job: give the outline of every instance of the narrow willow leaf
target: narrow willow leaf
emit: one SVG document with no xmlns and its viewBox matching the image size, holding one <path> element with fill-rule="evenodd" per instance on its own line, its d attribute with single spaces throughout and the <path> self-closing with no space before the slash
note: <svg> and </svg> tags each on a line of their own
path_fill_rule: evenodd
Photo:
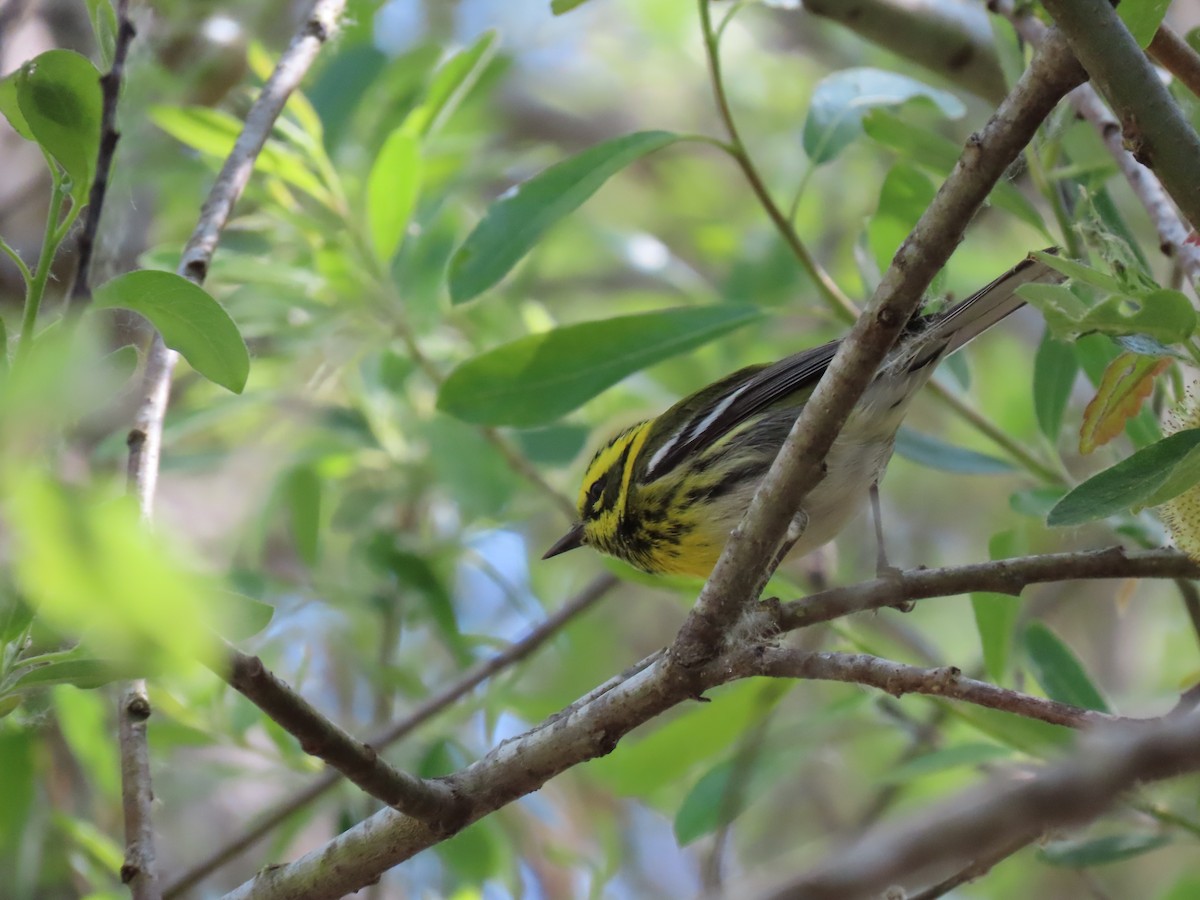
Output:
<svg viewBox="0 0 1200 900">
<path fill-rule="evenodd" d="M 1084 264 L 1060 255 L 1039 251 L 1032 254 L 1035 258 L 1071 279 L 1100 289 L 1108 293 L 1119 293 L 1123 292 L 1123 287 L 1119 281 L 1111 275 L 1092 268 Z"/>
<path fill-rule="evenodd" d="M 319 558 L 321 528 L 322 484 L 314 466 L 303 465 L 292 469 L 282 480 L 281 491 L 286 509 L 289 529 L 298 555 L 310 567 L 315 566 Z"/>
<path fill-rule="evenodd" d="M 1171 360 L 1134 354 L 1126 352 L 1119 355 L 1108 366 L 1095 395 L 1086 407 L 1080 431 L 1079 450 L 1085 455 L 1110 441 L 1124 431 L 1127 421 L 1139 412 L 1144 402 L 1152 393 L 1155 378 L 1169 366 Z"/>
<path fill-rule="evenodd" d="M 1079 364 L 1072 346 L 1057 340 L 1048 332 L 1044 335 L 1035 357 L 1033 389 L 1035 411 L 1040 431 L 1053 443 L 1057 441 L 1068 401 L 1079 370 Z"/>
<path fill-rule="evenodd" d="M 1113 335 L 1143 334 L 1166 344 L 1182 342 L 1191 336 L 1196 329 L 1197 315 L 1189 300 L 1181 291 L 1159 289 L 1134 297 L 1115 296 L 1107 299 L 1088 310 L 1078 323 L 1079 333 L 1096 332 Z"/>
<path fill-rule="evenodd" d="M 422 161 L 418 140 L 400 128 L 394 131 L 384 143 L 372 166 L 367 184 L 366 205 L 368 228 L 373 248 L 378 259 L 386 265 L 392 258 L 402 241 L 418 199 L 422 174 Z"/>
<path fill-rule="evenodd" d="M 1200 481 L 1200 447 L 1196 447 L 1173 466 L 1166 480 L 1155 492 L 1145 499 L 1141 505 L 1145 507 L 1154 507 L 1180 496 Z"/>
<path fill-rule="evenodd" d="M 547 169 L 512 189 L 491 205 L 483 218 L 451 258 L 449 269 L 449 289 L 452 303 L 466 302 L 498 283 L 538 241 L 547 229 L 581 205 L 613 175 L 637 159 L 681 139 L 679 135 L 660 130 L 631 134 L 596 145 Z"/>
<path fill-rule="evenodd" d="M 906 427 L 901 427 L 895 443 L 896 453 L 902 457 L 934 469 L 961 474 L 996 474 L 1014 471 L 1014 466 L 1002 459 L 946 443 L 935 437 Z"/>
<path fill-rule="evenodd" d="M 823 79 L 816 85 L 803 129 L 803 148 L 814 165 L 819 165 L 834 158 L 862 133 L 862 120 L 865 112 L 875 107 L 895 107 L 917 97 L 928 99 L 948 118 L 960 118 L 966 109 L 955 95 L 931 87 L 913 78 L 889 71 L 871 68 L 853 68 L 839 71 Z"/>
<path fill-rule="evenodd" d="M 551 10 L 554 15 L 562 15 L 582 5 L 588 0 L 551 0 Z"/>
<path fill-rule="evenodd" d="M 1189 429 L 1169 436 L 1140 450 L 1117 464 L 1093 476 L 1072 490 L 1058 502 L 1047 517 L 1047 523 L 1052 526 L 1072 526 L 1102 518 L 1146 503 L 1150 497 L 1160 497 L 1160 489 L 1167 481 L 1176 465 L 1200 444 L 1200 429 Z M 1171 497 L 1162 497 L 1157 502 L 1164 502 Z"/>
<path fill-rule="evenodd" d="M 741 305 L 716 305 L 704 307 L 680 308 L 565 326 L 519 339 L 464 362 L 449 374 L 438 395 L 438 408 L 464 421 L 481 424 L 529 427 L 545 424 L 571 411 L 625 377 L 676 354 L 691 350 L 762 317 L 757 310 Z"/>
<path fill-rule="evenodd" d="M 1048 844 L 1039 850 L 1039 857 L 1050 865 L 1078 869 L 1125 860 L 1158 849 L 1171 843 L 1171 835 L 1129 833 L 1079 841 L 1065 841 Z"/>
<path fill-rule="evenodd" d="M 118 25 L 114 8 L 111 0 L 85 0 L 89 18 L 98 50 L 99 49 L 101 62 L 105 68 L 110 68 L 115 54 L 115 48 Z"/>
<path fill-rule="evenodd" d="M 401 128 L 407 133 L 415 137 L 421 137 L 434 132 L 450 117 L 469 93 L 493 57 L 498 43 L 498 32 L 492 29 L 485 32 L 474 44 L 449 58 L 438 69 L 432 79 L 425 100 L 408 114 Z"/>
<path fill-rule="evenodd" d="M 994 683 L 1001 684 L 1006 678 L 1014 636 L 1014 630 L 1021 604 L 1021 597 L 993 592 L 972 592 L 971 603 L 983 654 L 985 667 L 988 676 Z M 1019 555 L 1024 548 L 1012 530 L 995 534 L 989 543 L 989 555 L 992 560 L 1008 558 Z"/>
<path fill-rule="evenodd" d="M 900 161 L 893 165 L 884 179 L 876 211 L 868 223 L 866 233 L 869 247 L 880 271 L 886 271 L 897 249 L 911 231 L 934 197 L 936 189 L 931 180 L 912 163 Z"/>
<path fill-rule="evenodd" d="M 973 766 L 1012 756 L 1012 749 L 990 743 L 968 743 L 930 752 L 888 769 L 884 776 L 884 782 L 891 784 L 905 784 L 930 775 L 965 766 Z"/>
<path fill-rule="evenodd" d="M 893 112 L 884 108 L 876 108 L 867 111 L 862 120 L 862 128 L 871 139 L 896 152 L 909 161 L 943 177 L 949 174 L 958 161 L 962 148 L 953 141 L 924 128 L 908 123 Z M 1015 216 L 1039 231 L 1048 241 L 1052 239 L 1036 206 L 1009 181 L 1000 181 L 987 197 L 989 203 Z"/>
<path fill-rule="evenodd" d="M 95 289 L 92 309 L 120 308 L 133 310 L 146 317 L 162 335 L 167 346 L 179 352 L 198 373 L 235 393 L 240 393 L 245 386 L 250 364 L 248 351 L 236 325 L 218 302 L 197 285 L 173 273 L 151 270 L 141 270 L 120 275 Z"/>
<path fill-rule="evenodd" d="M 674 818 L 674 833 L 679 846 L 685 846 L 735 820 L 752 804 L 783 778 L 790 774 L 792 768 L 776 753 L 766 760 L 755 759 L 749 762 L 740 758 L 719 762 L 700 777 L 685 796 Z"/>
<path fill-rule="evenodd" d="M 1041 622 L 1033 622 L 1024 630 L 1022 643 L 1035 678 L 1049 697 L 1060 702 L 1087 709 L 1108 713 L 1110 708 L 1089 677 L 1081 662 L 1070 649 L 1054 632 Z"/>
<path fill-rule="evenodd" d="M 26 124 L 36 141 L 60 164 L 71 180 L 71 195 L 79 205 L 86 203 L 95 169 L 99 145 L 102 98 L 98 70 L 86 57 L 69 50 L 52 50 L 41 54 L 20 68 L 16 78 L 17 99 Z"/>
</svg>

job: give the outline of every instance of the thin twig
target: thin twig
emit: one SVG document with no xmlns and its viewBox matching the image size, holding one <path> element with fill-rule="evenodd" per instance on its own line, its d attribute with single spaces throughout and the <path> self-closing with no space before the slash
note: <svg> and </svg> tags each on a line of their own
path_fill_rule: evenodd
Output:
<svg viewBox="0 0 1200 900">
<path fill-rule="evenodd" d="M 226 647 L 227 672 L 222 674 L 230 684 L 298 740 L 304 752 L 323 760 L 368 794 L 420 821 L 441 824 L 455 818 L 455 797 L 441 781 L 420 778 L 396 769 L 380 758 L 374 748 L 355 739 L 328 719 L 263 665 L 259 658 L 244 654 L 231 647 Z"/>
<path fill-rule="evenodd" d="M 120 135 L 115 123 L 128 50 L 137 33 L 129 16 L 129 0 L 116 0 L 117 32 L 111 69 L 100 78 L 102 94 L 102 106 L 99 149 L 95 174 L 89 193 L 87 213 L 77 243 L 78 260 L 73 282 L 68 293 L 68 303 L 70 307 L 82 306 L 91 296 L 91 264 L 115 154 Z"/>
<path fill-rule="evenodd" d="M 405 737 L 487 680 L 528 657 L 580 615 L 592 607 L 619 583 L 615 576 L 604 574 L 595 579 L 579 593 L 522 638 L 503 651 L 475 665 L 460 678 L 425 699 L 405 717 L 369 740 L 369 744 L 381 750 Z M 165 900 L 180 896 L 273 831 L 286 820 L 340 783 L 342 776 L 338 771 L 328 771 L 275 807 L 259 816 L 257 823 L 246 831 L 236 835 L 168 884 L 162 892 Z"/>
<path fill-rule="evenodd" d="M 144 681 L 138 680 L 128 684 L 121 695 L 118 713 L 122 798 L 125 839 L 125 852 L 120 874 L 122 882 L 129 886 L 132 900 L 157 900 L 162 896 L 159 888 L 151 812 L 153 797 L 146 723 L 151 711 Z"/>
<path fill-rule="evenodd" d="M 1179 35 L 1166 25 L 1161 25 L 1146 49 L 1150 55 L 1184 85 L 1194 95 L 1200 98 L 1200 57 Z"/>
</svg>

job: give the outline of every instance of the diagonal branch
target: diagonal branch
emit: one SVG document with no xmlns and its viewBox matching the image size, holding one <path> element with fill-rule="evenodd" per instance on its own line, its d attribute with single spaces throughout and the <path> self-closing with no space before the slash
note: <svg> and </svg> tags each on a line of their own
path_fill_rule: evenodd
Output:
<svg viewBox="0 0 1200 900">
<path fill-rule="evenodd" d="M 1083 73 L 1069 52 L 1064 40 L 1053 31 L 1036 54 L 1032 63 L 982 130 L 969 139 L 964 153 L 897 254 L 876 291 L 868 310 L 858 319 L 792 429 L 773 466 L 763 480 L 742 523 L 734 530 L 692 613 L 673 644 L 671 657 L 678 678 L 688 679 L 688 671 L 712 658 L 723 634 L 761 590 L 770 574 L 770 566 L 795 510 L 803 508 L 803 499 L 822 477 L 822 462 L 876 369 L 918 307 L 924 291 L 949 258 L 970 221 L 1008 166 L 1014 161 L 1061 98 L 1083 80 Z"/>
<path fill-rule="evenodd" d="M 1194 228 L 1200 226 L 1200 197 L 1195 189 L 1196 160 L 1200 158 L 1200 139 L 1166 89 L 1143 52 L 1108 0 L 1046 0 L 1044 5 L 1059 27 L 1096 87 L 1116 113 L 1126 143 L 1137 160 L 1153 170 Z"/>
<path fill-rule="evenodd" d="M 1116 801 L 1121 793 L 1143 782 L 1164 779 L 1200 769 L 1200 715 L 1167 717 L 1152 724 L 1098 728 L 1088 734 L 1070 757 L 1044 767 L 1033 776 L 1005 777 L 961 795 L 952 801 L 911 820 L 881 830 L 825 858 L 816 867 L 768 895 L 773 900 L 828 900 L 872 896 L 900 881 L 914 879 L 934 866 L 945 867 L 948 863 L 997 858 L 1005 848 L 1014 848 L 1051 828 L 1074 825 L 1096 817 Z"/>
<path fill-rule="evenodd" d="M 405 717 L 371 739 L 368 744 L 380 750 L 405 737 L 485 681 L 528 657 L 577 617 L 592 607 L 619 583 L 614 575 L 604 574 L 595 579 L 579 593 L 522 638 L 503 651 L 476 664 L 460 678 L 427 698 Z M 234 836 L 164 888 L 163 897 L 169 899 L 180 895 L 270 833 L 292 815 L 317 799 L 340 782 L 343 774 L 334 770 L 326 772 L 281 804 L 259 817 L 259 821 L 245 832 Z"/>
</svg>

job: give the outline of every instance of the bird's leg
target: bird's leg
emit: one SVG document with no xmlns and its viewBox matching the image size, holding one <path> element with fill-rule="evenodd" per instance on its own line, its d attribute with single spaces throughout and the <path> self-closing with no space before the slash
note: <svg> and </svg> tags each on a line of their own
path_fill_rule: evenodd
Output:
<svg viewBox="0 0 1200 900">
<path fill-rule="evenodd" d="M 869 495 L 875 532 L 877 553 L 876 568 L 876 576 L 881 579 L 898 580 L 902 573 L 900 569 L 890 564 L 887 557 L 882 522 L 878 482 L 872 483 L 869 489 Z M 902 601 L 892 606 L 898 610 L 904 612 L 910 611 L 913 606 L 912 601 Z"/>
</svg>

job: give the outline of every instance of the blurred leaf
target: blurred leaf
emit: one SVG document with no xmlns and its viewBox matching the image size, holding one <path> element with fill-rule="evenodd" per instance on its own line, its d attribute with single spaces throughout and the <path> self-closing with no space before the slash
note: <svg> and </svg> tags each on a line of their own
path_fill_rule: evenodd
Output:
<svg viewBox="0 0 1200 900">
<path fill-rule="evenodd" d="M 371 539 L 367 554 L 376 566 L 394 576 L 400 588 L 414 591 L 423 599 L 431 620 L 460 665 L 465 665 L 471 661 L 469 649 L 460 631 L 452 597 L 442 579 L 427 559 L 396 547 L 394 536 L 380 531 Z"/>
<path fill-rule="evenodd" d="M 526 427 L 546 424 L 574 409 L 627 376 L 674 355 L 691 350 L 762 317 L 756 309 L 742 305 L 715 305 L 672 309 L 563 326 L 543 333 L 529 335 L 465 361 L 451 372 L 438 393 L 438 408 L 469 423 Z"/>
<path fill-rule="evenodd" d="M 471 46 L 453 55 L 440 66 L 433 77 L 424 102 L 410 112 L 401 127 L 404 132 L 415 137 L 422 137 L 437 131 L 450 117 L 469 93 L 494 55 L 498 42 L 498 31 L 489 28 Z"/>
<path fill-rule="evenodd" d="M 953 716 L 969 724 L 983 734 L 1004 745 L 1036 757 L 1045 757 L 1056 751 L 1060 751 L 1075 740 L 1076 734 L 1073 729 L 999 710 L 965 704 L 947 706 Z"/>
<path fill-rule="evenodd" d="M 1040 487 L 1016 492 L 1010 496 L 1010 507 L 1017 512 L 1043 521 L 1054 506 L 1065 495 L 1065 489 L 1058 487 Z"/>
<path fill-rule="evenodd" d="M 1196 897 L 1200 897 L 1200 875 L 1188 872 L 1176 881 L 1167 892 L 1159 896 L 1158 900 L 1195 900 Z M 1200 31 L 1196 28 L 1193 32 L 1189 32 L 1189 43 L 1192 43 L 1191 39 L 1193 34 Z M 1192 48 L 1195 49 L 1195 43 Z"/>
<path fill-rule="evenodd" d="M 747 762 L 738 756 L 718 763 L 700 776 L 685 796 L 676 813 L 674 821 L 674 833 L 679 846 L 685 846 L 735 820 L 752 804 L 782 779 L 794 774 L 793 765 L 776 753 L 771 753 L 767 759 L 756 758 Z"/>
<path fill-rule="evenodd" d="M 1088 454 L 1124 432 L 1127 421 L 1138 413 L 1143 403 L 1152 394 L 1155 378 L 1170 365 L 1169 359 L 1137 355 L 1127 352 L 1119 355 L 1108 366 L 1096 394 L 1086 407 L 1081 425 L 1079 448 L 1081 454 Z"/>
<path fill-rule="evenodd" d="M 150 111 L 150 119 L 162 130 L 182 143 L 208 156 L 222 160 L 229 155 L 244 124 L 228 113 L 207 107 L 189 107 L 155 106 Z M 274 176 L 325 203 L 328 199 L 328 189 L 300 155 L 277 140 L 267 140 L 255 162 L 255 171 Z"/>
<path fill-rule="evenodd" d="M 1049 697 L 1060 702 L 1087 709 L 1108 713 L 1109 707 L 1087 674 L 1082 664 L 1066 644 L 1042 622 L 1032 622 L 1025 629 L 1022 642 L 1035 678 Z"/>
<path fill-rule="evenodd" d="M 19 708 L 23 699 L 18 693 L 5 696 L 0 696 L 0 719 L 3 719 Z M 5 833 L 5 827 L 0 823 L 0 847 L 4 847 Z M 3 763 L 3 752 L 0 748 L 0 763 Z M 2 819 L 2 814 L 0 814 L 0 819 Z"/>
<path fill-rule="evenodd" d="M 591 434 L 591 430 L 583 425 L 560 424 L 542 428 L 517 431 L 515 436 L 523 454 L 532 462 L 548 466 L 557 466 L 566 465 L 573 461 L 583 449 Z"/>
<path fill-rule="evenodd" d="M 216 623 L 220 634 L 227 639 L 236 641 L 250 638 L 264 630 L 270 624 L 275 612 L 275 606 L 234 590 L 214 590 L 209 594 L 208 601 L 213 619 Z"/>
<path fill-rule="evenodd" d="M 506 839 L 493 817 L 472 823 L 453 836 L 435 846 L 435 852 L 447 868 L 457 878 L 470 883 L 481 883 L 498 874 L 506 860 Z"/>
<path fill-rule="evenodd" d="M 67 684 L 84 689 L 92 689 L 113 681 L 149 675 L 149 666 L 126 662 L 119 662 L 97 659 L 70 659 L 33 668 L 16 679 L 12 686 L 15 691 L 58 684 Z"/>
<path fill-rule="evenodd" d="M 1057 441 L 1068 401 L 1079 370 L 1079 364 L 1072 346 L 1057 340 L 1047 331 L 1043 336 L 1035 358 L 1033 389 L 1035 412 L 1039 428 L 1045 437 L 1053 443 Z"/>
<path fill-rule="evenodd" d="M 1149 45 L 1160 26 L 1172 0 L 1123 0 L 1116 9 L 1119 16 L 1128 28 L 1140 47 L 1144 49 Z"/>
<path fill-rule="evenodd" d="M 67 744 L 91 783 L 107 800 L 112 801 L 120 797 L 120 769 L 115 742 L 109 736 L 115 732 L 115 724 L 112 720 L 116 705 L 110 705 L 103 693 L 59 685 L 53 689 L 54 704 L 57 710 L 57 722 Z"/>
<path fill-rule="evenodd" d="M 582 5 L 588 0 L 551 0 L 551 10 L 554 15 L 562 15 Z"/>
<path fill-rule="evenodd" d="M 1007 674 L 1016 623 L 1022 601 L 1019 596 L 990 592 L 972 592 L 971 603 L 983 654 L 986 673 L 995 684 L 1003 683 Z M 1014 531 L 1006 531 L 995 534 L 989 543 L 989 558 L 993 560 L 1009 558 L 1020 554 L 1020 549 Z"/>
<path fill-rule="evenodd" d="M 582 204 L 611 177 L 637 159 L 681 139 L 679 135 L 660 130 L 634 133 L 593 146 L 547 169 L 509 190 L 490 206 L 483 218 L 451 258 L 449 270 L 449 289 L 452 302 L 456 304 L 470 300 L 499 282 L 526 253 L 535 246 L 545 231 Z"/>
<path fill-rule="evenodd" d="M 367 184 L 366 206 L 368 227 L 374 251 L 381 262 L 388 263 L 394 255 L 404 237 L 420 191 L 422 162 L 418 140 L 400 129 L 394 130 L 384 143 L 372 166 Z"/>
<path fill-rule="evenodd" d="M 111 0 L 85 0 L 86 6 L 96 45 L 99 50 L 102 65 L 106 68 L 110 68 L 114 58 L 118 24 Z"/>
<path fill-rule="evenodd" d="M 172 550 L 161 535 L 144 528 L 133 500 L 98 497 L 54 483 L 41 473 L 27 470 L 9 474 L 4 483 L 6 521 L 17 547 L 13 565 L 17 583 L 42 618 L 65 634 L 87 634 L 90 645 L 109 659 L 156 666 L 173 660 L 203 658 L 211 648 L 208 590 L 202 581 L 174 562 Z"/>
<path fill-rule="evenodd" d="M 124 849 L 111 838 L 88 821 L 68 815 L 56 814 L 54 818 L 55 824 L 69 842 L 82 851 L 103 871 L 109 873 L 119 873 L 124 862 Z"/>
<path fill-rule="evenodd" d="M 868 109 L 862 119 L 862 127 L 869 137 L 899 154 L 910 162 L 944 177 L 949 174 L 956 164 L 962 150 L 959 144 L 928 129 L 909 123 L 887 108 Z M 988 198 L 989 203 L 1013 215 L 1051 239 L 1037 207 L 1009 181 L 1001 180 L 992 190 Z"/>
<path fill-rule="evenodd" d="M 915 79 L 889 71 L 870 68 L 852 68 L 835 72 L 816 84 L 804 126 L 802 142 L 805 152 L 815 166 L 834 158 L 862 132 L 862 120 L 865 112 L 876 107 L 896 107 L 916 97 L 928 98 L 947 118 L 959 118 L 965 113 L 965 107 L 954 95 L 931 87 Z"/>
<path fill-rule="evenodd" d="M 1115 465 L 1096 474 L 1066 494 L 1052 510 L 1047 518 L 1047 524 L 1054 526 L 1077 525 L 1143 505 L 1153 495 L 1160 503 L 1172 498 L 1159 496 L 1157 492 L 1171 475 L 1173 470 L 1195 447 L 1200 446 L 1200 429 L 1188 429 L 1167 437 L 1138 451 Z"/>
<path fill-rule="evenodd" d="M 921 778 L 955 768 L 977 765 L 1012 756 L 1012 749 L 989 743 L 968 743 L 933 751 L 919 756 L 892 768 L 885 774 L 884 781 L 891 784 L 907 784 Z"/>
<path fill-rule="evenodd" d="M 321 527 L 322 483 L 313 465 L 301 465 L 289 471 L 281 482 L 281 492 L 287 513 L 289 529 L 299 556 L 310 567 L 315 567 L 319 559 Z"/>
<path fill-rule="evenodd" d="M 902 457 L 934 469 L 961 474 L 997 474 L 1015 471 L 1015 467 L 1004 460 L 971 450 L 946 443 L 935 437 L 906 427 L 901 427 L 897 435 L 895 446 L 896 453 Z"/>
<path fill-rule="evenodd" d="M 130 309 L 146 317 L 162 335 L 167 346 L 179 352 L 198 373 L 235 393 L 240 393 L 245 386 L 250 364 L 248 351 L 236 325 L 219 303 L 201 288 L 184 278 L 173 273 L 141 269 L 121 275 L 94 289 L 92 307 L 96 309 L 115 308 Z"/>
<path fill-rule="evenodd" d="M 1051 865 L 1078 869 L 1125 860 L 1160 848 L 1173 842 L 1170 835 L 1159 834 L 1129 833 L 1079 841 L 1061 841 L 1048 844 L 1039 849 L 1038 855 L 1041 860 Z"/>
<path fill-rule="evenodd" d="M 886 271 L 896 251 L 928 207 L 936 192 L 936 188 L 928 177 L 914 165 L 903 160 L 895 163 L 884 178 L 876 211 L 867 225 L 867 241 L 880 271 Z"/>
<path fill-rule="evenodd" d="M 3 781 L 4 802 L 0 803 L 0 858 L 10 858 L 4 849 L 16 847 L 32 825 L 30 816 L 35 795 L 38 791 L 39 785 L 35 770 L 34 740 L 40 740 L 32 730 L 4 728 L 0 726 L 0 771 Z"/>
<path fill-rule="evenodd" d="M 39 144 L 58 161 L 71 180 L 71 194 L 77 204 L 85 205 L 93 176 L 99 147 L 102 100 L 98 69 L 85 57 L 70 50 L 52 50 L 41 54 L 23 65 L 16 74 L 16 96 L 25 125 Z"/>
</svg>

